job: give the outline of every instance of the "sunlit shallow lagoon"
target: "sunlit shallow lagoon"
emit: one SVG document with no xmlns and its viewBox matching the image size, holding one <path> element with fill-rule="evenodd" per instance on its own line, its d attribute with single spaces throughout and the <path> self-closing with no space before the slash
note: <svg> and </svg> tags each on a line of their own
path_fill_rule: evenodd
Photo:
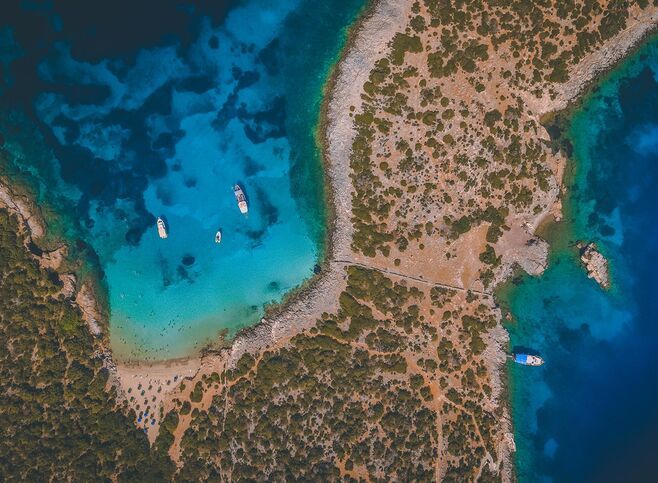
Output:
<svg viewBox="0 0 658 483">
<path fill-rule="evenodd" d="M 364 4 L 363 0 L 333 0 L 319 3 L 306 0 L 265 1 L 248 0 L 203 7 L 187 2 L 162 2 L 154 12 L 135 10 L 135 18 L 126 18 L 109 6 L 77 12 L 68 7 L 22 5 L 1 29 L 2 59 L 8 73 L 2 91 L 8 111 L 20 109 L 41 134 L 40 154 L 36 157 L 28 140 L 6 134 L 5 147 L 13 164 L 38 179 L 42 198 L 64 212 L 70 226 L 64 231 L 90 244 L 98 256 L 109 298 L 112 349 L 122 359 L 164 359 L 192 354 L 221 334 L 231 337 L 238 329 L 258 322 L 266 304 L 282 300 L 285 294 L 310 277 L 323 255 L 325 228 L 321 162 L 314 136 L 320 109 L 322 88 L 344 42 L 346 30 Z M 237 182 L 244 188 L 250 206 L 246 217 L 238 211 L 232 188 Z M 159 239 L 154 221 L 161 215 L 169 227 L 168 239 Z M 44 46 L 34 42 L 30 36 L 39 25 Z M 222 243 L 214 243 L 216 230 L 222 230 Z M 16 121 L 4 119 L 5 128 Z"/>
<path fill-rule="evenodd" d="M 658 42 L 655 38 L 604 79 L 573 114 L 566 134 L 574 149 L 567 182 L 570 191 L 565 203 L 565 221 L 550 230 L 554 247 L 548 270 L 540 278 L 520 277 L 504 294 L 517 321 L 509 326 L 512 346 L 537 350 L 547 362 L 541 369 L 509 365 L 512 412 L 517 449 L 516 462 L 520 482 L 555 481 L 655 481 L 658 468 L 658 303 L 658 210 Z M 610 261 L 613 287 L 604 292 L 580 267 L 574 245 L 577 240 L 595 241 Z"/>
</svg>

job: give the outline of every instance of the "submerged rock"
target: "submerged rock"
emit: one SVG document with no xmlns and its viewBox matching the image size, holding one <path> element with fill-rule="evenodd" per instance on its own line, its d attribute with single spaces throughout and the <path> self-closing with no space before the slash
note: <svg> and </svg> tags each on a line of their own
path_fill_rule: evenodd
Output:
<svg viewBox="0 0 658 483">
<path fill-rule="evenodd" d="M 577 245 L 580 251 L 580 259 L 587 272 L 589 278 L 593 279 L 604 289 L 608 289 L 610 286 L 608 263 L 607 259 L 602 255 L 594 243 L 586 243 L 579 242 Z"/>
</svg>

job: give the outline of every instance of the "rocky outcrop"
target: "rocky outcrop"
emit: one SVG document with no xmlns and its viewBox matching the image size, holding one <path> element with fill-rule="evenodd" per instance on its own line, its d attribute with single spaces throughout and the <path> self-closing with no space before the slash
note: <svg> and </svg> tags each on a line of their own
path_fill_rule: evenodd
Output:
<svg viewBox="0 0 658 483">
<path fill-rule="evenodd" d="M 68 247 L 65 245 L 63 245 L 51 251 L 42 251 L 38 256 L 40 265 L 44 268 L 56 271 L 59 269 L 63 261 L 68 253 Z"/>
<path fill-rule="evenodd" d="M 559 111 L 568 107 L 569 103 L 577 99 L 598 75 L 610 68 L 626 55 L 648 35 L 655 30 L 658 19 L 658 10 L 655 6 L 635 12 L 626 28 L 613 37 L 604 42 L 596 49 L 587 55 L 575 66 L 571 69 L 568 82 L 554 85 L 557 91 L 557 96 L 549 96 L 537 97 L 529 92 L 524 94 L 525 100 L 538 115 Z"/>
<path fill-rule="evenodd" d="M 529 275 L 538 276 L 544 272 L 547 266 L 549 247 L 548 243 L 534 234 L 540 219 L 534 220 L 525 220 L 521 217 L 512 216 L 507 220 L 508 230 L 504 232 L 498 241 L 494 246 L 496 253 L 502 255 L 502 267 L 498 270 L 497 277 L 494 281 L 494 286 L 504 282 L 512 276 L 515 267 L 519 267 Z"/>
<path fill-rule="evenodd" d="M 22 228 L 26 233 L 26 247 L 38 261 L 41 267 L 55 273 L 62 285 L 60 293 L 66 299 L 74 301 L 80 308 L 91 333 L 96 336 L 100 336 L 102 331 L 100 326 L 101 314 L 92 287 L 84 283 L 76 294 L 78 281 L 74 273 L 61 273 L 62 264 L 68 253 L 68 246 L 62 245 L 49 251 L 43 250 L 38 246 L 37 241 L 45 235 L 46 226 L 37 206 L 25 195 L 12 188 L 6 180 L 0 178 L 0 207 L 5 208 L 18 217 Z"/>
<path fill-rule="evenodd" d="M 88 283 L 84 283 L 80 288 L 76 296 L 75 301 L 81 310 L 84 319 L 88 326 L 91 333 L 95 336 L 100 336 L 102 331 L 99 323 L 101 319 L 101 315 L 97 303 L 95 296 L 94 298 L 93 290 Z"/>
<path fill-rule="evenodd" d="M 530 275 L 535 276 L 541 275 L 545 270 L 547 266 L 548 254 L 549 246 L 547 242 L 537 237 L 533 237 L 526 241 L 525 250 L 521 251 L 522 256 L 520 256 L 517 262 L 524 271 Z"/>
<path fill-rule="evenodd" d="M 71 299 L 75 295 L 76 285 L 77 280 L 75 275 L 72 273 L 59 274 L 59 278 L 63 285 L 60 294 L 66 299 Z"/>
<path fill-rule="evenodd" d="M 587 243 L 579 242 L 577 245 L 580 251 L 580 259 L 587 272 L 589 278 L 593 279 L 604 289 L 608 289 L 610 286 L 608 263 L 607 259 L 602 255 L 594 243 Z"/>
<path fill-rule="evenodd" d="M 43 236 L 45 232 L 44 225 L 36 208 L 26 195 L 20 194 L 11 188 L 9 184 L 4 179 L 0 179 L 0 207 L 5 207 L 11 212 L 17 215 L 23 228 L 26 229 L 30 237 L 39 238 Z"/>
</svg>

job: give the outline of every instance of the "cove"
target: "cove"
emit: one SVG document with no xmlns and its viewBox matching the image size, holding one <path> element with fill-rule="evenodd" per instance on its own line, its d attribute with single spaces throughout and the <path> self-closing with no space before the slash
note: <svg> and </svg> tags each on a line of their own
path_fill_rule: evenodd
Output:
<svg viewBox="0 0 658 483">
<path fill-rule="evenodd" d="M 0 93 L 2 97 L 5 160 L 15 172 L 30 177 L 42 200 L 62 214 L 62 232 L 89 245 L 97 255 L 109 304 L 112 351 L 118 359 L 152 361 L 192 355 L 220 336 L 229 337 L 262 318 L 266 304 L 276 303 L 311 276 L 324 255 L 326 224 L 322 164 L 315 137 L 324 85 L 344 43 L 347 29 L 364 5 L 363 0 L 330 0 L 326 2 L 245 0 L 218 2 L 142 2 L 138 8 L 127 2 L 79 10 L 58 4 L 16 6 L 0 24 L 1 64 L 6 72 Z M 240 214 L 231 188 L 237 182 L 244 188 L 250 207 L 247 217 Z M 159 239 L 154 222 L 161 215 L 169 226 L 169 238 Z M 215 232 L 221 229 L 223 237 L 220 245 L 214 243 Z M 38 142 L 23 133 L 38 133 Z"/>
<path fill-rule="evenodd" d="M 658 405 L 658 305 L 656 272 L 658 268 L 658 70 L 658 40 L 654 37 L 599 83 L 573 113 L 565 134 L 574 151 L 568 170 L 564 221 L 552 228 L 549 267 L 538 279 L 522 275 L 502 290 L 502 297 L 516 320 L 508 325 L 512 347 L 527 347 L 537 350 L 547 361 L 541 369 L 509 365 L 510 396 L 517 451 L 515 457 L 519 481 L 654 481 L 658 464 Z M 579 264 L 574 244 L 577 240 L 594 241 L 610 261 L 613 288 L 605 292 L 586 276 Z"/>
</svg>

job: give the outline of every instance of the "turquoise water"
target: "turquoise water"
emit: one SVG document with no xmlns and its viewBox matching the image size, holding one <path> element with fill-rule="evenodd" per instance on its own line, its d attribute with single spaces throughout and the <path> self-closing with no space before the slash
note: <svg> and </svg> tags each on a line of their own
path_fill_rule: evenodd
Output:
<svg viewBox="0 0 658 483">
<path fill-rule="evenodd" d="M 552 230 L 553 251 L 548 270 L 540 278 L 520 277 L 504 295 L 516 320 L 509 327 L 512 346 L 536 349 L 546 360 L 545 367 L 533 368 L 510 365 L 511 401 L 517 447 L 516 460 L 520 481 L 655 481 L 658 468 L 658 355 L 658 305 L 656 271 L 658 264 L 658 97 L 658 42 L 655 38 L 605 79 L 572 116 L 567 135 L 573 149 L 569 196 L 565 204 L 566 220 Z M 613 286 L 607 293 L 586 276 L 578 261 L 574 245 L 577 240 L 595 241 L 611 263 Z"/>
<path fill-rule="evenodd" d="M 5 135 L 5 149 L 13 163 L 39 180 L 42 198 L 69 216 L 68 234 L 91 245 L 98 258 L 108 292 L 112 346 L 119 358 L 162 359 L 192 354 L 220 334 L 229 335 L 260 320 L 265 305 L 277 301 L 312 275 L 323 254 L 325 227 L 321 162 L 315 138 L 323 85 L 345 39 L 345 31 L 363 6 L 364 0 L 332 0 L 327 2 L 246 0 L 209 5 L 184 2 L 157 2 L 151 9 L 128 7 L 141 21 L 121 15 L 121 5 L 75 12 L 70 6 L 21 6 L 0 29 L 0 56 L 8 71 L 1 93 L 14 110 L 22 109 L 42 135 L 45 161 L 24 153 L 36 149 L 18 135 Z M 240 182 L 251 206 L 247 217 L 239 213 L 231 187 Z M 170 229 L 166 241 L 156 236 L 155 217 L 164 216 Z M 47 19 L 46 45 L 31 40 L 30 33 Z M 223 232 L 221 245 L 213 243 L 216 230 Z M 2 121 L 9 131 L 13 121 Z"/>
</svg>

